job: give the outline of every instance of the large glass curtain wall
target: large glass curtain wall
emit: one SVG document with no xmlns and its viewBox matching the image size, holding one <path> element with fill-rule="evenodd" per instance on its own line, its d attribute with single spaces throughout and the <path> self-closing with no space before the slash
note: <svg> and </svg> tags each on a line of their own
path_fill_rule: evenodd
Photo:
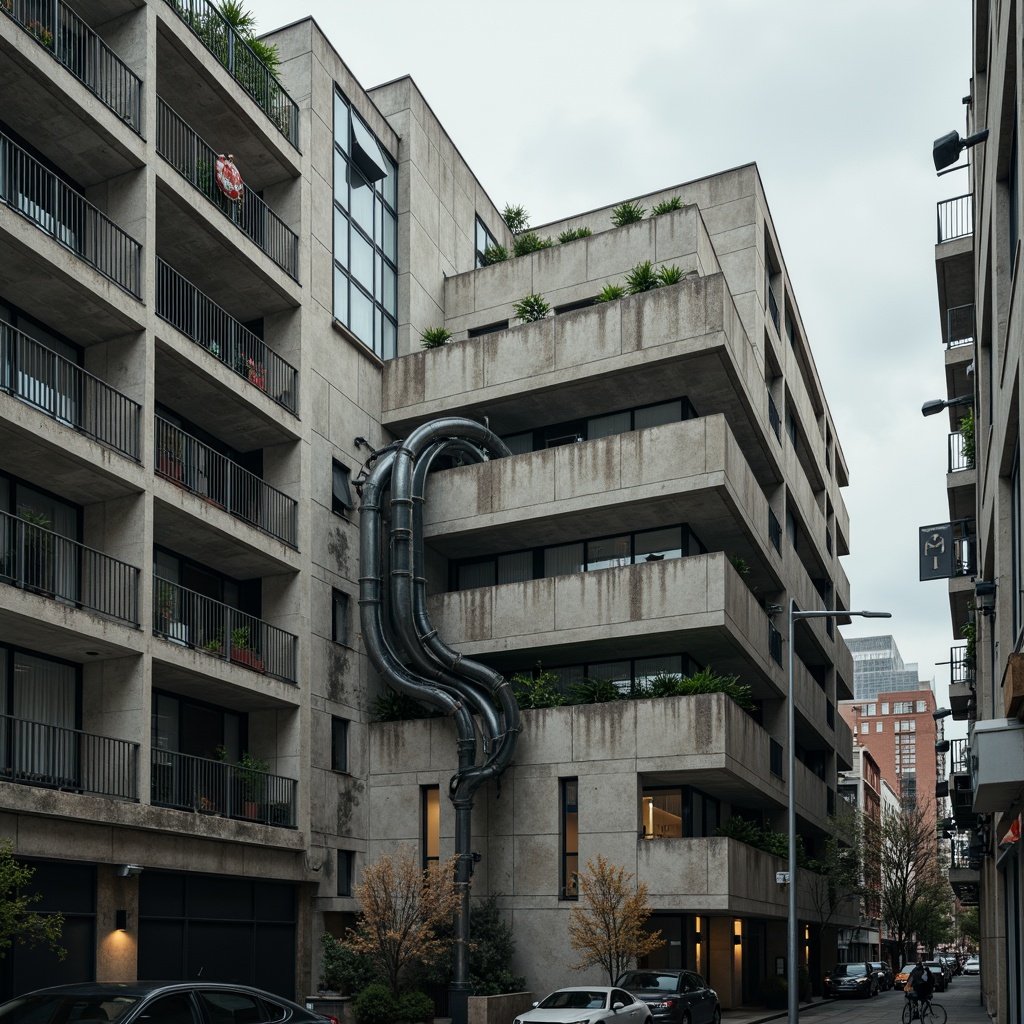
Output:
<svg viewBox="0 0 1024 1024">
<path fill-rule="evenodd" d="M 336 90 L 334 111 L 334 317 L 383 360 L 396 355 L 397 320 L 397 166 L 343 95 Z"/>
</svg>

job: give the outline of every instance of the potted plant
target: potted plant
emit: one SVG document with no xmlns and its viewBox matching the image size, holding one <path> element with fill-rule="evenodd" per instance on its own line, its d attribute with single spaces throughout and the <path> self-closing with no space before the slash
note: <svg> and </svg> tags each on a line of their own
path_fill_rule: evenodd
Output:
<svg viewBox="0 0 1024 1024">
<path fill-rule="evenodd" d="M 51 522 L 47 515 L 28 506 L 22 506 L 18 511 L 18 516 L 23 522 L 23 554 L 24 560 L 23 581 L 25 586 L 47 596 L 53 596 L 52 536 L 49 531 Z"/>
<path fill-rule="evenodd" d="M 260 806 L 265 799 L 266 783 L 266 774 L 269 769 L 269 763 L 248 753 L 244 751 L 234 771 L 234 778 L 238 781 L 241 795 L 243 816 L 254 820 L 259 818 Z"/>
<path fill-rule="evenodd" d="M 178 588 L 170 582 L 157 579 L 155 592 L 157 615 L 156 629 L 167 639 L 174 643 L 184 646 L 188 646 L 188 627 L 180 621 L 180 615 L 179 608 L 180 604 Z"/>
<path fill-rule="evenodd" d="M 257 652 L 250 648 L 250 630 L 248 626 L 243 626 L 232 630 L 230 636 L 231 648 L 230 657 L 233 662 L 245 665 L 258 672 L 264 672 L 264 665 Z"/>
<path fill-rule="evenodd" d="M 263 362 L 257 362 L 250 358 L 247 361 L 246 370 L 249 382 L 261 389 L 265 389 L 265 370 Z"/>
</svg>

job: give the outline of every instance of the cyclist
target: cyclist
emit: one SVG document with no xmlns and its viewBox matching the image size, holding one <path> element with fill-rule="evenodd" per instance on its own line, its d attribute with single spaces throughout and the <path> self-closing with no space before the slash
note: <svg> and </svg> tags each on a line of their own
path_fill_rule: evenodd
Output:
<svg viewBox="0 0 1024 1024">
<path fill-rule="evenodd" d="M 923 959 L 919 958 L 916 965 L 910 973 L 905 989 L 907 999 L 912 1001 L 914 1008 L 914 1016 L 918 1015 L 920 1006 L 931 999 L 934 987 L 934 983 L 931 973 L 924 965 Z"/>
</svg>

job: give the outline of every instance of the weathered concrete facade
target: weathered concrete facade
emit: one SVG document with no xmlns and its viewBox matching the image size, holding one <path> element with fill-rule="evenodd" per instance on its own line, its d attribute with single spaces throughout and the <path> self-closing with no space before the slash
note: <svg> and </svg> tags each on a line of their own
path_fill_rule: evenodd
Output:
<svg viewBox="0 0 1024 1024">
<path fill-rule="evenodd" d="M 358 475 L 368 453 L 439 414 L 486 417 L 497 434 L 526 438 L 512 458 L 437 472 L 426 508 L 431 613 L 448 642 L 510 675 L 543 666 L 583 672 L 625 665 L 624 689 L 669 666 L 734 674 L 752 689 L 751 714 L 719 694 L 529 711 L 513 769 L 477 801 L 477 893 L 499 892 L 520 946 L 516 966 L 536 991 L 564 981 L 574 868 L 566 875 L 564 781 L 574 779 L 580 866 L 600 851 L 647 881 L 660 924 L 680 934 L 670 956 L 705 972 L 729 1006 L 752 1000 L 784 946 L 785 898 L 773 879 L 781 861 L 714 831 L 732 813 L 782 826 L 786 682 L 783 605 L 848 608 L 846 469 L 754 164 L 638 198 L 645 207 L 678 195 L 681 208 L 616 229 L 604 208 L 537 229 L 542 236 L 586 226 L 592 235 L 490 266 L 477 267 L 480 231 L 511 249 L 514 237 L 409 77 L 366 92 L 310 18 L 275 32 L 282 86 L 223 61 L 210 25 L 171 3 L 82 0 L 77 12 L 124 64 L 125 106 L 104 82 L 90 86 L 15 14 L 0 18 L 1 133 L 7 167 L 38 166 L 52 194 L 69 194 L 73 217 L 15 173 L 0 205 L 0 539 L 0 679 L 11 758 L 0 780 L 0 816 L 17 854 L 39 864 L 45 892 L 85 886 L 75 970 L 108 979 L 148 976 L 158 947 L 180 952 L 172 971 L 249 977 L 300 997 L 317 982 L 318 936 L 358 910 L 350 889 L 363 864 L 396 843 L 425 841 L 424 786 L 444 789 L 455 764 L 452 736 L 443 722 L 371 723 L 371 702 L 381 691 L 358 633 Z M 851 738 L 834 707 L 852 692 L 852 659 L 830 622 L 809 620 L 794 639 L 798 751 L 796 788 L 801 831 L 810 848 L 827 832 L 837 771 L 850 766 Z M 619 535 L 616 558 L 471 585 L 467 566 L 507 557 L 538 567 L 564 546 L 597 547 Z M 598 305 L 589 301 L 644 260 L 683 271 L 680 283 Z M 653 842 L 646 824 L 667 791 L 704 808 L 700 824 Z M 219 153 L 232 153 L 249 192 L 235 205 L 212 185 Z M 283 974 L 227 954 L 272 931 Z M 231 892 L 231 942 L 214 941 L 199 910 Z M 512 306 L 530 291 L 544 294 L 557 315 L 517 325 Z M 834 954 L 802 893 L 813 972 Z M 453 332 L 448 346 L 422 351 L 420 332 L 441 325 Z M 451 852 L 451 812 L 440 800 L 439 853 Z M 568 423 L 577 444 L 536 440 Z M 642 551 L 642 537 L 662 531 L 681 539 Z M 177 940 L 157 939 L 172 918 Z"/>
</svg>

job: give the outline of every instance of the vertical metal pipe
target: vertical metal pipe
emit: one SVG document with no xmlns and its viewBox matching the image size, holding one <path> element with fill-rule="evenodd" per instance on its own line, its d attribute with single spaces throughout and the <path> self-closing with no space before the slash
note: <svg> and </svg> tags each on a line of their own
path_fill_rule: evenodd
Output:
<svg viewBox="0 0 1024 1024">
<path fill-rule="evenodd" d="M 787 1018 L 788 1024 L 797 1024 L 799 1002 L 797 956 L 796 842 L 795 747 L 794 645 L 795 599 L 789 598 L 788 629 L 787 754 L 787 787 L 788 795 L 787 816 L 789 881 L 788 886 L 787 975 L 788 1014 Z"/>
</svg>

